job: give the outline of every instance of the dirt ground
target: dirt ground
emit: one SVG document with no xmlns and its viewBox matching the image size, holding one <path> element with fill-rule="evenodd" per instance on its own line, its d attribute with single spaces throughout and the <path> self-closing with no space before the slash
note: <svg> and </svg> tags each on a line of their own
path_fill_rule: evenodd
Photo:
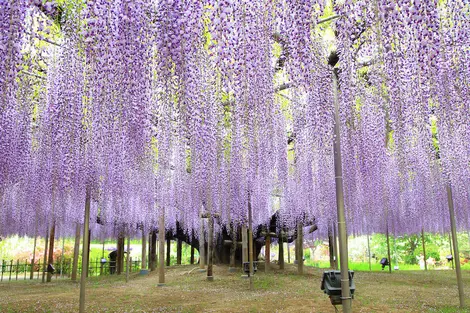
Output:
<svg viewBox="0 0 470 313">
<path fill-rule="evenodd" d="M 320 289 L 320 285 L 323 269 L 306 267 L 304 276 L 297 275 L 294 265 L 286 263 L 286 271 L 273 270 L 268 275 L 261 271 L 254 276 L 255 291 L 249 291 L 249 280 L 241 278 L 241 272 L 229 273 L 227 266 L 214 266 L 214 282 L 205 281 L 205 273 L 200 273 L 194 265 L 170 267 L 166 271 L 166 286 L 157 287 L 158 272 L 143 276 L 133 273 L 129 282 L 125 283 L 125 275 L 88 278 L 86 300 L 87 312 L 326 312 L 336 312 L 327 296 Z M 450 271 L 407 271 L 390 273 L 386 272 L 355 272 L 356 291 L 353 306 L 353 312 L 470 312 L 470 309 L 462 310 L 458 309 L 458 295 L 455 272 Z M 0 283 L 0 312 L 78 312 L 79 284 L 66 280 L 58 280 L 47 284 L 28 281 L 6 282 Z M 466 296 L 466 305 L 470 308 L 470 272 L 463 273 Z"/>
</svg>

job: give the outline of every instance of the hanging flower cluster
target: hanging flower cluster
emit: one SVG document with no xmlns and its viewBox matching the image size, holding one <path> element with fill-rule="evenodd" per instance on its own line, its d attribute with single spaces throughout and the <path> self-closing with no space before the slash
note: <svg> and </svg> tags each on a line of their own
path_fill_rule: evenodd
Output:
<svg viewBox="0 0 470 313">
<path fill-rule="evenodd" d="M 167 229 L 175 229 L 176 222 L 189 233 L 199 233 L 202 213 L 219 213 L 221 224 L 247 224 L 249 200 L 253 209 L 254 226 L 268 223 L 275 211 L 279 213 L 279 227 L 293 228 L 296 223 L 317 224 L 320 236 L 326 236 L 336 221 L 336 207 L 333 141 L 335 91 L 338 95 L 348 231 L 355 234 L 389 231 L 398 234 L 425 231 L 442 231 L 448 228 L 445 185 L 453 186 L 458 227 L 470 226 L 470 107 L 469 8 L 465 1 L 345 1 L 334 8 L 340 18 L 332 22 L 338 48 L 331 53 L 320 20 L 326 9 L 325 1 L 169 0 L 97 0 L 73 3 L 60 9 L 51 1 L 0 1 L 0 234 L 41 232 L 54 222 L 65 236 L 83 221 L 82 209 L 87 187 L 92 191 L 92 228 L 107 236 L 157 226 L 158 217 L 164 214 Z M 37 14 L 51 16 L 54 23 L 60 23 L 61 35 L 59 43 L 51 43 L 47 55 L 47 80 L 19 75 L 25 63 L 22 47 L 35 44 L 24 39 L 35 32 L 35 25 L 24 21 Z M 339 90 L 334 90 L 334 65 L 339 77 Z"/>
</svg>

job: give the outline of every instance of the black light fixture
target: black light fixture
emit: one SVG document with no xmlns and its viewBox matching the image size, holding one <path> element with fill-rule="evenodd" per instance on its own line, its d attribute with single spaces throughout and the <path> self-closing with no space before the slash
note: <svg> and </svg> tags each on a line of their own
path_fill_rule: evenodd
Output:
<svg viewBox="0 0 470 313">
<path fill-rule="evenodd" d="M 324 271 L 321 284 L 321 289 L 329 296 L 330 300 L 333 305 L 338 305 L 342 304 L 341 289 L 341 271 Z M 355 284 L 353 279 L 354 277 L 354 272 L 350 270 L 348 271 L 350 292 L 352 298 L 355 291 Z"/>
<path fill-rule="evenodd" d="M 52 264 L 48 264 L 47 268 L 47 272 L 53 274 L 55 273 L 55 269 Z"/>
<path fill-rule="evenodd" d="M 384 270 L 385 266 L 390 266 L 390 262 L 389 262 L 388 258 L 382 258 L 380 261 L 381 266 L 382 264 L 382 270 Z"/>
<path fill-rule="evenodd" d="M 250 276 L 250 262 L 244 262 L 243 265 L 243 269 L 246 275 Z M 255 261 L 253 263 L 253 274 L 255 274 L 257 270 L 257 267 L 258 263 L 259 262 Z"/>
<path fill-rule="evenodd" d="M 453 259 L 453 255 L 447 255 L 446 258 L 448 261 L 449 262 L 451 262 Z"/>
</svg>

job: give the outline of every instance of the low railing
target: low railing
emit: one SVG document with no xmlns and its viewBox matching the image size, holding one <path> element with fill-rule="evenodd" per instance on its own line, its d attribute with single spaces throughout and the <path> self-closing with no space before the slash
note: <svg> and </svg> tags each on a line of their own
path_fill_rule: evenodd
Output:
<svg viewBox="0 0 470 313">
<path fill-rule="evenodd" d="M 22 262 L 19 260 L 2 260 L 0 267 L 0 282 L 5 281 L 35 279 L 42 279 L 42 274 L 47 275 L 47 270 L 49 268 L 39 261 L 33 265 L 32 261 L 25 260 Z M 99 258 L 95 260 L 90 260 L 88 268 L 88 277 L 92 276 L 109 275 L 116 272 L 116 263 L 108 261 L 103 263 Z M 55 279 L 71 277 L 73 260 L 69 259 L 67 260 L 54 262 L 52 266 L 54 269 L 53 278 Z M 130 272 L 138 271 L 141 267 L 141 259 L 130 259 Z M 126 262 L 126 258 L 124 258 L 123 268 L 122 273 L 125 273 L 127 265 Z M 81 273 L 81 262 L 79 262 L 77 273 L 77 278 Z"/>
</svg>

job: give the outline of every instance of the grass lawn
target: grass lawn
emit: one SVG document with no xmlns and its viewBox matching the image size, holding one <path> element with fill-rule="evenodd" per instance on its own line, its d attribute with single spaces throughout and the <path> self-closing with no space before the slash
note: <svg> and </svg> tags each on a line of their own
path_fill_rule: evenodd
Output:
<svg viewBox="0 0 470 313">
<path fill-rule="evenodd" d="M 209 283 L 205 279 L 205 273 L 201 273 L 191 265 L 170 267 L 166 271 L 166 287 L 157 287 L 158 276 L 156 272 L 144 277 L 133 272 L 129 283 L 125 284 L 125 276 L 90 277 L 87 283 L 87 312 L 335 312 L 328 298 L 320 289 L 320 285 L 323 269 L 305 267 L 305 274 L 301 276 L 297 275 L 295 266 L 287 263 L 285 271 L 274 270 L 268 275 L 261 271 L 254 276 L 255 291 L 249 291 L 249 280 L 240 278 L 241 273 L 229 273 L 227 266 L 214 266 L 215 281 Z M 353 312 L 470 312 L 470 310 L 459 310 L 455 271 L 399 271 L 391 274 L 387 272 L 355 272 L 356 293 L 353 302 Z M 58 280 L 48 284 L 26 281 L 4 282 L 0 284 L 0 312 L 78 312 L 79 284 L 66 280 Z M 466 303 L 470 306 L 470 272 L 464 271 L 463 275 L 466 295 Z"/>
</svg>

